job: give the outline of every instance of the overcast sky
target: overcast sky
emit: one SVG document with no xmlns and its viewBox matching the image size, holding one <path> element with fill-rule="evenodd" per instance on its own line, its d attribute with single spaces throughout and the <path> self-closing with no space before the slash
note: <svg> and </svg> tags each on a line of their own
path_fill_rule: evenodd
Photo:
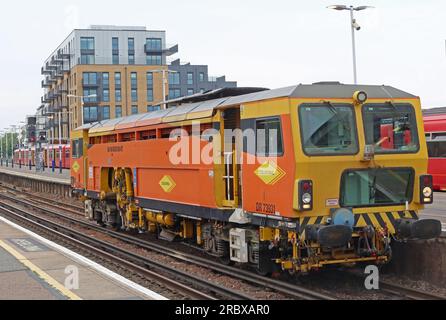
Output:
<svg viewBox="0 0 446 320">
<path fill-rule="evenodd" d="M 222 1 L 200 0 L 170 0 L 166 1 L 140 0 L 93 0 L 70 1 L 41 0 L 37 1 L 8 1 L 2 4 L 0 15 L 0 129 L 24 120 L 26 114 L 33 114 L 39 105 L 42 94 L 40 69 L 44 61 L 65 38 L 73 28 L 85 28 L 92 24 L 102 24 L 146 26 L 150 29 L 167 31 L 167 43 L 179 43 L 179 53 L 175 56 L 195 64 L 208 64 L 211 75 L 226 75 L 228 80 L 237 80 L 240 86 L 259 86 L 271 88 L 327 80 L 334 80 L 352 84 L 351 40 L 348 12 L 329 10 L 325 7 L 338 1 L 312 0 L 228 0 Z M 372 5 L 376 8 L 357 13 L 357 19 L 362 28 L 357 34 L 358 76 L 360 84 L 388 84 L 420 96 L 424 107 L 446 106 L 446 0 L 417 0 L 352 0 L 346 4 L 361 5 Z"/>
</svg>

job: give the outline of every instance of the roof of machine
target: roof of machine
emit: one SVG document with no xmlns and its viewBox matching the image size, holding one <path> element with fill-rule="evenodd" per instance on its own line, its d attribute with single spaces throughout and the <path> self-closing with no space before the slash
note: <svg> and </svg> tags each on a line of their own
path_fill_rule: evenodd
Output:
<svg viewBox="0 0 446 320">
<path fill-rule="evenodd" d="M 336 82 L 320 82 L 308 85 L 303 84 L 270 90 L 259 88 L 242 88 L 220 89 L 214 90 L 210 92 L 168 101 L 167 103 L 179 103 L 179 106 L 161 110 L 93 123 L 84 125 L 76 130 L 89 129 L 89 133 L 96 133 L 107 132 L 115 130 L 122 130 L 134 127 L 139 127 L 180 121 L 207 118 L 212 116 L 216 109 L 250 102 L 280 98 L 315 98 L 322 97 L 326 99 L 333 98 L 351 98 L 356 91 L 365 91 L 369 98 L 387 98 L 391 99 L 400 98 L 417 98 L 414 95 L 390 86 L 380 85 L 347 85 Z"/>
</svg>

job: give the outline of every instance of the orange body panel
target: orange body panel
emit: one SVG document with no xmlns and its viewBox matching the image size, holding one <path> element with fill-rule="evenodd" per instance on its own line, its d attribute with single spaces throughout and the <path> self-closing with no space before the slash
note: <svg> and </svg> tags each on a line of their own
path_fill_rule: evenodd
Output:
<svg viewBox="0 0 446 320">
<path fill-rule="evenodd" d="M 212 173 L 214 168 L 212 164 L 173 164 L 169 158 L 169 152 L 177 142 L 166 139 L 157 139 L 119 143 L 113 143 L 92 145 L 88 152 L 88 173 L 94 172 L 92 177 L 89 173 L 88 190 L 99 192 L 101 168 L 130 168 L 136 174 L 134 178 L 136 197 L 180 203 L 215 208 L 214 177 Z M 209 143 L 190 136 L 187 141 L 191 149 L 193 144 L 201 150 Z M 166 191 L 161 187 L 160 183 L 167 176 L 173 181 L 171 190 Z M 193 158 L 190 153 L 189 159 Z"/>
<path fill-rule="evenodd" d="M 244 162 L 242 171 L 243 191 L 243 204 L 244 210 L 269 215 L 280 215 L 286 217 L 295 217 L 293 209 L 293 191 L 295 179 L 295 169 L 296 163 L 294 153 L 294 146 L 292 138 L 290 115 L 281 115 L 282 123 L 283 139 L 284 151 L 283 155 L 276 158 L 257 158 L 256 164 L 247 164 L 246 154 L 244 154 Z M 274 184 L 267 184 L 258 177 L 255 172 L 261 165 L 268 161 L 273 162 L 277 162 L 278 167 L 284 172 L 284 176 Z"/>
</svg>

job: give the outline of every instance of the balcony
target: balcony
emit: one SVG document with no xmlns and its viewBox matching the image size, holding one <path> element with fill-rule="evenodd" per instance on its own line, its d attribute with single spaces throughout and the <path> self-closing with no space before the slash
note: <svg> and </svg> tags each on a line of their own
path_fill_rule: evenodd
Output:
<svg viewBox="0 0 446 320">
<path fill-rule="evenodd" d="M 51 72 L 57 69 L 57 66 L 51 63 L 47 62 L 45 67 L 47 71 L 48 70 L 50 72 Z"/>
<path fill-rule="evenodd" d="M 44 75 L 49 75 L 53 72 L 51 70 L 47 70 L 46 67 L 41 67 L 41 74 Z"/>
<path fill-rule="evenodd" d="M 70 59 L 71 55 L 72 54 L 61 52 L 63 51 L 59 51 L 57 55 L 57 58 L 61 60 L 66 60 Z"/>
<path fill-rule="evenodd" d="M 145 53 L 148 54 L 163 54 L 167 56 L 173 55 L 174 54 L 178 52 L 178 45 L 170 45 L 165 48 L 160 47 L 162 46 L 157 45 L 153 45 L 149 43 L 146 43 L 144 47 Z"/>
<path fill-rule="evenodd" d="M 62 103 L 55 105 L 53 110 L 56 112 L 59 112 L 65 109 L 68 110 L 68 105 L 64 104 L 65 103 Z"/>
<path fill-rule="evenodd" d="M 64 64 L 62 63 L 65 61 L 61 58 L 60 58 L 56 55 L 57 56 L 53 56 L 51 60 L 51 64 L 54 65 Z"/>
<path fill-rule="evenodd" d="M 59 71 L 56 71 L 54 75 L 56 79 L 63 79 L 64 75 L 64 74 L 63 72 L 58 70 Z"/>
<path fill-rule="evenodd" d="M 42 80 L 41 83 L 41 87 L 44 88 L 51 88 L 52 84 L 48 83 L 46 80 Z"/>
</svg>

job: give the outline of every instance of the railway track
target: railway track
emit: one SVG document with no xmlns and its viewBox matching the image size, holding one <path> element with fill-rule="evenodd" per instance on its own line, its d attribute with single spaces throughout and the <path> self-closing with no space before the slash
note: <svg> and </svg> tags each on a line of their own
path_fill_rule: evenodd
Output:
<svg viewBox="0 0 446 320">
<path fill-rule="evenodd" d="M 385 280 L 379 279 L 379 291 L 384 292 L 393 296 L 399 297 L 408 300 L 446 300 L 446 297 L 438 294 L 417 289 L 405 286 Z M 365 278 L 364 274 L 354 271 L 350 271 L 349 274 L 354 277 L 361 279 L 361 283 Z"/>
<path fill-rule="evenodd" d="M 260 287 L 270 289 L 295 299 L 314 300 L 331 300 L 335 299 L 333 296 L 317 292 L 289 283 L 275 279 L 264 277 L 255 273 L 242 269 L 224 265 L 212 260 L 185 253 L 181 251 L 165 247 L 159 244 L 143 240 L 139 238 L 101 227 L 95 224 L 79 218 L 63 214 L 56 210 L 60 210 L 59 205 L 54 205 L 48 202 L 43 204 L 47 206 L 42 208 L 42 204 L 33 202 L 26 199 L 19 198 L 17 194 L 13 197 L 0 192 L 0 197 L 9 201 L 18 203 L 33 210 L 37 210 L 64 220 L 69 223 L 84 227 L 107 235 L 124 242 L 138 247 L 147 250 L 167 256 L 188 264 L 191 264 L 211 270 L 215 272 L 235 278 Z M 150 260 L 149 264 L 151 268 L 162 271 L 172 267 Z M 12 206 L 0 200 L 1 205 Z M 244 296 L 243 299 L 250 299 L 250 297 Z M 47 208 L 45 207 L 54 207 L 54 210 Z M 197 279 L 199 282 L 204 280 Z"/>
<path fill-rule="evenodd" d="M 80 248 L 93 254 L 101 259 L 105 259 L 125 269 L 145 278 L 158 283 L 165 287 L 175 294 L 179 293 L 187 298 L 201 300 L 215 300 L 222 297 L 225 298 L 241 300 L 251 299 L 252 298 L 240 292 L 215 284 L 209 283 L 201 279 L 172 268 L 169 270 L 173 278 L 167 277 L 152 270 L 153 262 L 142 256 L 87 235 L 84 233 L 59 224 L 26 211 L 21 208 L 2 202 L 0 205 L 0 213 L 5 216 L 19 222 L 23 223 L 29 227 L 43 232 L 70 244 L 77 248 Z M 191 283 L 195 284 L 199 289 L 194 288 Z"/>
<path fill-rule="evenodd" d="M 380 282 L 380 290 L 396 295 L 400 296 L 409 300 L 446 300 L 446 297 L 441 295 L 436 294 L 408 287 L 382 280 Z"/>
<path fill-rule="evenodd" d="M 69 222 L 106 234 L 124 242 L 177 259 L 184 262 L 207 268 L 219 273 L 233 276 L 239 279 L 256 285 L 260 285 L 298 299 L 322 299 L 327 300 L 334 298 L 328 295 L 322 294 L 278 280 L 264 277 L 242 269 L 226 266 L 214 261 L 192 255 L 151 242 L 119 232 L 107 229 L 86 221 L 74 218 L 53 210 L 36 206 L 39 204 L 54 208 L 56 210 L 63 210 L 71 213 L 80 214 L 79 210 L 72 210 L 65 208 L 60 205 L 49 202 L 50 199 L 44 197 L 36 196 L 30 193 L 22 192 L 22 193 L 38 200 L 35 204 L 27 200 L 9 197 L 2 194 L 0 197 L 5 197 L 12 201 L 17 201 L 26 206 L 43 211 L 48 214 L 64 219 Z M 380 290 L 390 294 L 412 300 L 444 300 L 446 297 L 416 289 L 384 281 L 380 281 Z M 6 187 L 9 191 L 18 192 L 14 188 Z M 154 267 L 165 268 L 165 265 L 158 265 Z"/>
<path fill-rule="evenodd" d="M 9 186 L 1 182 L 0 183 L 0 187 L 9 190 L 13 192 L 19 192 L 23 195 L 25 195 L 36 200 L 37 201 L 43 204 L 46 204 L 51 203 L 52 206 L 56 208 L 78 214 L 82 214 L 84 213 L 84 209 L 81 205 L 77 205 L 65 202 L 63 202 L 50 198 L 39 195 L 29 192 L 22 188 L 20 188 L 20 190 L 15 187 Z"/>
</svg>

